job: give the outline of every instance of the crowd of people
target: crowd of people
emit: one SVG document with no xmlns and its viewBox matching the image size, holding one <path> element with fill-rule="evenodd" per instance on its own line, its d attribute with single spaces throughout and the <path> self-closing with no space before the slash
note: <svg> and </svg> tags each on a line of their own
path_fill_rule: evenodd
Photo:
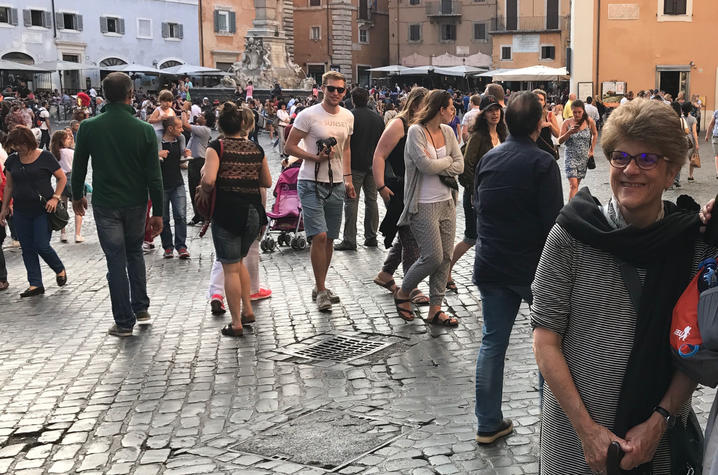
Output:
<svg viewBox="0 0 718 475">
<path fill-rule="evenodd" d="M 453 91 L 418 88 L 393 92 L 349 86 L 341 72 L 324 73 L 321 87 L 305 98 L 283 98 L 280 93 L 261 103 L 247 87 L 244 100 L 216 104 L 190 97 L 192 88 L 185 80 L 153 97 L 136 98 L 130 77 L 116 72 L 104 78 L 102 108 L 77 119 L 77 126 L 51 132 L 31 122 L 13 123 L 1 144 L 11 153 L 3 161 L 0 220 L 3 239 L 7 221 L 19 241 L 29 284 L 22 297 L 44 294 L 40 257 L 50 266 L 60 287 L 69 279 L 62 261 L 51 245 L 51 216 L 71 200 L 75 216 L 75 242 L 82 242 L 82 218 L 88 210 L 87 192 L 92 188 L 92 209 L 98 238 L 106 259 L 114 323 L 107 333 L 120 337 L 132 336 L 134 325 L 151 323 L 144 256 L 159 235 L 164 258 L 190 259 L 186 225 L 210 227 L 216 256 L 208 292 L 212 314 L 225 313 L 225 298 L 232 319 L 220 333 L 237 338 L 257 319 L 251 303 L 272 294 L 259 286 L 258 239 L 267 225 L 266 191 L 273 183 L 265 151 L 257 141 L 258 128 L 266 128 L 287 169 L 295 168 L 305 231 L 311 242 L 309 257 L 314 278 L 310 296 L 323 313 L 342 301 L 326 284 L 334 251 L 356 251 L 359 195 L 365 194 L 364 246 L 377 247 L 380 233 L 388 253 L 373 282 L 393 294 L 396 314 L 407 323 L 421 318 L 428 324 L 452 328 L 462 323 L 443 303 L 446 292 L 458 292 L 451 268 L 474 247 L 473 280 L 482 303 L 482 337 L 477 356 L 475 388 L 476 442 L 489 445 L 513 432 L 513 422 L 502 413 L 503 373 L 510 335 L 522 301 L 529 303 L 541 392 L 541 473 L 605 473 L 610 463 L 608 449 L 614 441 L 624 454 L 619 466 L 628 473 L 678 473 L 678 467 L 717 471 L 714 428 L 718 403 L 713 404 L 706 449 L 687 435 L 693 422 L 690 399 L 698 380 L 675 368 L 668 339 L 674 304 L 706 258 L 716 256 L 718 249 L 702 235 L 701 225 L 709 222 L 713 202 L 696 211 L 661 200 L 697 148 L 698 128 L 691 102 L 670 101 L 654 90 L 649 98 L 630 97 L 609 114 L 571 95 L 563 108 L 540 89 L 509 94 L 498 84 L 489 84 L 483 93 L 466 97 Z M 613 197 L 601 204 L 581 182 L 591 166 L 600 133 Z M 465 221 L 464 237 L 455 244 L 460 187 Z M 565 204 L 559 167 L 561 145 L 570 194 Z M 7 270 L 0 250 L 0 290 L 8 289 Z M 718 147 L 718 112 L 706 136 Z M 195 216 L 186 221 L 188 193 Z M 378 196 L 387 208 L 379 224 Z M 404 279 L 397 285 L 394 274 L 401 263 Z M 428 278 L 429 296 L 417 288 Z M 92 187 L 85 182 L 92 163 Z M 181 168 L 187 162 L 188 188 Z"/>
</svg>

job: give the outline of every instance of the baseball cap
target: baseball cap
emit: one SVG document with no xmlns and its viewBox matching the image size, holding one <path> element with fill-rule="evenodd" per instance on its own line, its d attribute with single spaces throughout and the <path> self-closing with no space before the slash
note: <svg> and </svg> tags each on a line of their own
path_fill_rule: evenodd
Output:
<svg viewBox="0 0 718 475">
<path fill-rule="evenodd" d="M 483 112 L 491 107 L 497 106 L 496 107 L 500 108 L 501 106 L 493 95 L 485 94 L 487 95 L 484 95 L 480 103 L 480 111 Z"/>
</svg>

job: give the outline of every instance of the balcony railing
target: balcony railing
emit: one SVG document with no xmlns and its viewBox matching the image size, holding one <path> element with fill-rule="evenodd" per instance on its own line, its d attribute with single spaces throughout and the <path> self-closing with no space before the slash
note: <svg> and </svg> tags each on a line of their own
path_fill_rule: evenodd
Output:
<svg viewBox="0 0 718 475">
<path fill-rule="evenodd" d="M 461 17 L 461 4 L 459 0 L 439 0 L 439 1 L 426 2 L 426 15 L 431 18 L 442 17 L 446 18 L 457 17 Z"/>
<path fill-rule="evenodd" d="M 493 17 L 491 25 L 491 33 L 522 32 L 564 31 L 568 31 L 569 27 L 569 16 L 544 16 L 534 17 L 522 16 L 510 18 L 503 17 Z"/>
</svg>

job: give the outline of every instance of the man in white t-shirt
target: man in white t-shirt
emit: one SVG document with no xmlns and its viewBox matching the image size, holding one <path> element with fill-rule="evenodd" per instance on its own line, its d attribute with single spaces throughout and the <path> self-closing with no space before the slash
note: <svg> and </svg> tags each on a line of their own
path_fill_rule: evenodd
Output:
<svg viewBox="0 0 718 475">
<path fill-rule="evenodd" d="M 50 142 L 50 124 L 49 120 L 50 116 L 49 112 L 47 109 L 48 105 L 47 103 L 43 103 L 38 112 L 38 120 L 40 123 L 39 127 L 41 131 L 41 137 L 39 145 L 39 148 L 49 150 Z"/>
<path fill-rule="evenodd" d="M 471 96 L 469 104 L 470 104 L 470 110 L 464 114 L 461 123 L 461 136 L 463 141 L 466 142 L 468 138 L 469 134 L 469 130 L 473 124 L 480 111 L 481 96 L 478 94 L 476 94 Z"/>
<path fill-rule="evenodd" d="M 196 103 L 191 104 L 190 115 L 190 121 L 193 125 L 195 123 L 195 119 L 199 116 L 202 115 L 202 110 L 200 106 Z"/>
<path fill-rule="evenodd" d="M 584 105 L 586 114 L 597 123 L 600 121 L 600 115 L 597 107 L 592 104 L 593 100 L 591 96 L 587 96 L 586 100 Z"/>
<path fill-rule="evenodd" d="M 312 238 L 310 256 L 316 284 L 311 294 L 320 311 L 331 311 L 332 303 L 338 303 L 340 298 L 324 286 L 333 251 L 333 240 L 339 237 L 345 195 L 353 200 L 356 196 L 352 181 L 350 139 L 353 132 L 354 117 L 351 112 L 339 105 L 346 93 L 346 80 L 340 72 L 330 71 L 322 76 L 323 102 L 305 109 L 297 115 L 285 146 L 286 154 L 303 159 L 299 174 L 297 188 L 303 211 L 304 224 L 307 235 Z M 336 139 L 336 146 L 318 148 L 318 140 Z"/>
</svg>

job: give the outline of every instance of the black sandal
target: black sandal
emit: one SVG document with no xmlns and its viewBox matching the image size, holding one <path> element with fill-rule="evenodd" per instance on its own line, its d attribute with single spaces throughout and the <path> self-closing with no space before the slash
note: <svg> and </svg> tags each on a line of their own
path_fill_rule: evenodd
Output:
<svg viewBox="0 0 718 475">
<path fill-rule="evenodd" d="M 418 306 L 425 306 L 430 305 L 429 297 L 422 293 L 420 289 L 416 288 L 410 293 L 410 298 L 413 303 Z"/>
<path fill-rule="evenodd" d="M 241 315 L 241 322 L 243 325 L 246 324 L 250 324 L 255 323 L 256 320 L 255 315 Z"/>
<path fill-rule="evenodd" d="M 454 280 L 448 280 L 446 284 L 446 289 L 458 294 L 458 288 Z"/>
<path fill-rule="evenodd" d="M 396 285 L 395 280 L 391 279 L 387 282 L 382 282 L 378 277 L 373 280 L 373 282 L 379 286 L 384 288 L 393 293 L 396 291 Z"/>
<path fill-rule="evenodd" d="M 67 281 L 67 272 L 63 269 L 64 275 L 56 274 L 56 282 L 59 287 L 61 287 L 65 285 Z"/>
<path fill-rule="evenodd" d="M 403 320 L 408 321 L 414 321 L 415 317 L 413 310 L 404 309 L 398 305 L 412 302 L 411 298 L 407 299 L 399 299 L 394 296 L 394 301 L 396 310 L 398 311 L 399 315 Z"/>
<path fill-rule="evenodd" d="M 447 315 L 444 311 L 440 310 L 436 312 L 431 320 L 427 320 L 427 322 L 433 325 L 443 326 L 450 327 L 458 327 L 458 321 L 455 317 L 451 317 Z M 439 318 L 443 314 L 448 318 L 442 319 Z"/>
<path fill-rule="evenodd" d="M 243 328 L 237 329 L 234 328 L 231 323 L 230 323 L 221 329 L 221 334 L 225 336 L 236 337 L 242 337 L 243 335 Z"/>
</svg>

